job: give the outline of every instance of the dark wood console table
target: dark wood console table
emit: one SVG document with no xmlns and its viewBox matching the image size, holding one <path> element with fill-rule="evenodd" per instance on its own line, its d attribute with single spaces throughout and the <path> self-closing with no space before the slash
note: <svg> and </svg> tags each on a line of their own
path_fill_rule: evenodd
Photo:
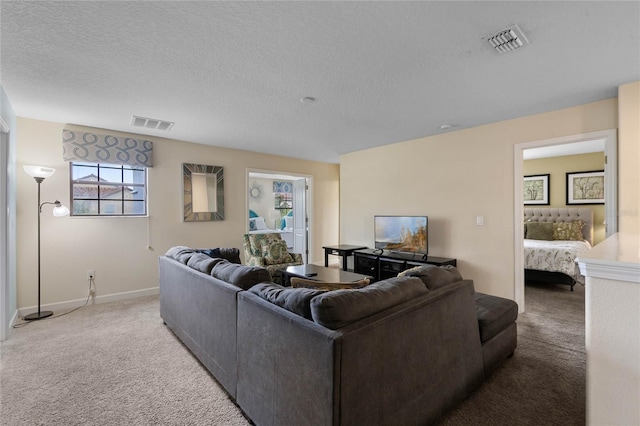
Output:
<svg viewBox="0 0 640 426">
<path fill-rule="evenodd" d="M 366 249 L 366 246 L 348 245 L 338 245 L 334 246 L 323 246 L 324 252 L 324 266 L 328 268 L 328 255 L 335 255 L 342 256 L 342 269 L 347 272 L 347 257 L 353 255 L 355 250 Z"/>
<path fill-rule="evenodd" d="M 457 260 L 453 258 L 447 258 L 432 256 L 425 257 L 419 254 L 403 253 L 384 251 L 382 253 L 376 249 L 362 249 L 353 251 L 354 259 L 354 272 L 372 276 L 377 280 L 381 280 L 397 276 L 398 273 L 416 266 L 427 264 L 431 264 L 439 266 L 448 265 L 457 266 Z"/>
</svg>

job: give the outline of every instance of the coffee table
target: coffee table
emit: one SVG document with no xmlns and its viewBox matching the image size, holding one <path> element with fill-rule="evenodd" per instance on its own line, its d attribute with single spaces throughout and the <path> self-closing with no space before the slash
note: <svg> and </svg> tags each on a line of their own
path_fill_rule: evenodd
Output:
<svg viewBox="0 0 640 426">
<path fill-rule="evenodd" d="M 281 270 L 282 278 L 282 283 L 286 286 L 290 285 L 290 277 L 296 277 L 318 281 L 335 283 L 344 282 L 355 282 L 365 279 L 374 280 L 372 276 L 364 275 L 346 271 L 339 269 L 310 264 L 303 265 L 290 266 L 283 270 Z"/>
</svg>

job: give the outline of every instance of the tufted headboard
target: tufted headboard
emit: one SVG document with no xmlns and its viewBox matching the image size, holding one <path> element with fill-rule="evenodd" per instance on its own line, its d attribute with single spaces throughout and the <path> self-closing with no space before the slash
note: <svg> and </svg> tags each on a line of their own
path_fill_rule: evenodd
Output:
<svg viewBox="0 0 640 426">
<path fill-rule="evenodd" d="M 582 219 L 585 223 L 582 232 L 586 241 L 588 241 L 593 247 L 593 211 L 589 208 L 524 208 L 524 221 L 541 222 L 552 222 L 556 223 L 561 222 L 570 222 L 575 220 Z"/>
</svg>

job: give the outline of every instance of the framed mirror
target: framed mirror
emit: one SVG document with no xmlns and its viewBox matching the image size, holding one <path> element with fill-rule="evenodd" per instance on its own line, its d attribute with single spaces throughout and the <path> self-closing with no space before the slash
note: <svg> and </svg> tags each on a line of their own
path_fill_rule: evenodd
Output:
<svg viewBox="0 0 640 426">
<path fill-rule="evenodd" d="M 187 163 L 183 163 L 183 187 L 184 221 L 211 221 L 224 220 L 224 184 L 223 167 Z"/>
</svg>

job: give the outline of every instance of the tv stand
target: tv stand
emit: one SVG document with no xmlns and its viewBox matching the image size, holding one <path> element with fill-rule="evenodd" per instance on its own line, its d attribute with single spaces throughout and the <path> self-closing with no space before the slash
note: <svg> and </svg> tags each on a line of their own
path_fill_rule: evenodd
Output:
<svg viewBox="0 0 640 426">
<path fill-rule="evenodd" d="M 381 254 L 381 249 L 364 249 L 354 251 L 354 272 L 356 273 L 373 276 L 375 280 L 381 280 L 397 276 L 398 273 L 408 269 L 426 264 L 431 264 L 439 266 L 448 265 L 457 266 L 457 260 L 452 258 L 445 258 L 419 254 L 405 253 L 384 250 Z"/>
</svg>

